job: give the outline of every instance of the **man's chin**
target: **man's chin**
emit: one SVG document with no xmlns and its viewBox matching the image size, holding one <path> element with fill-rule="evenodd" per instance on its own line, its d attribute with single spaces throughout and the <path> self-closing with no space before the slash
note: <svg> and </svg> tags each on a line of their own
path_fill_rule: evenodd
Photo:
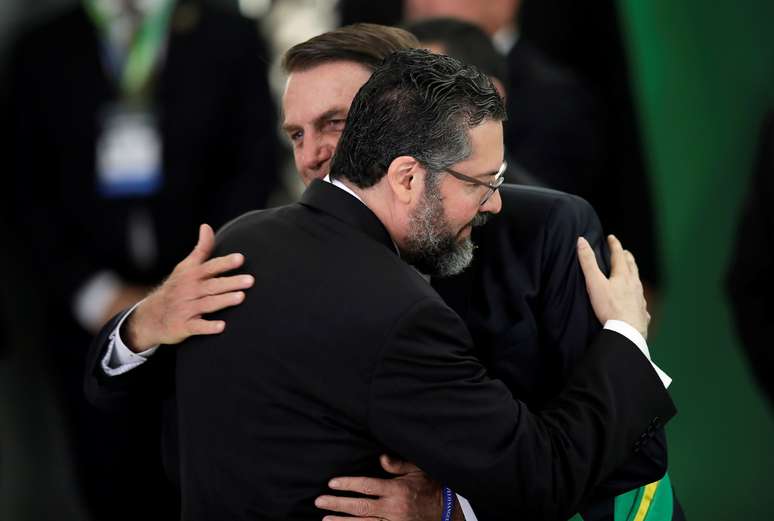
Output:
<svg viewBox="0 0 774 521">
<path fill-rule="evenodd" d="M 329 169 L 326 169 L 313 172 L 301 172 L 299 173 L 301 180 L 305 187 L 308 187 L 313 181 L 318 179 L 323 180 L 329 173 Z"/>
<path fill-rule="evenodd" d="M 459 274 L 472 263 L 475 247 L 469 237 L 465 237 L 458 241 L 455 248 L 442 254 L 437 254 L 432 256 L 427 254 L 414 254 L 406 252 L 401 252 L 404 259 L 411 264 L 422 273 L 434 277 L 447 277 Z"/>
</svg>

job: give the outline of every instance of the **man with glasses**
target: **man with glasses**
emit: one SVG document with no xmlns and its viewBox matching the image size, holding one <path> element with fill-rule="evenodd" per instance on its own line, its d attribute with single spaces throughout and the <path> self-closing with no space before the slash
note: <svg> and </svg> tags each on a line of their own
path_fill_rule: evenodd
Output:
<svg viewBox="0 0 774 521">
<path fill-rule="evenodd" d="M 444 171 L 449 174 L 462 181 L 475 185 L 487 187 L 487 190 L 484 195 L 480 204 L 482 207 L 500 186 L 504 183 L 505 179 L 504 175 L 507 168 L 507 163 L 504 161 L 496 173 L 494 173 L 494 181 L 490 183 L 484 182 L 477 179 L 458 172 L 447 167 Z"/>
<path fill-rule="evenodd" d="M 334 93 L 323 95 L 324 90 L 337 82 L 341 84 L 344 77 L 354 83 L 359 77 L 367 78 L 371 71 L 351 62 L 334 60 L 327 64 L 304 64 L 303 52 L 300 57 L 296 55 L 295 66 L 288 69 L 292 71 L 284 101 L 285 111 L 285 129 L 294 145 L 296 161 L 303 178 L 307 180 L 328 174 L 331 154 L 338 138 L 352 97 L 362 82 L 349 89 L 338 93 L 344 98 L 337 100 Z M 193 260 L 195 255 L 183 262 L 162 289 L 137 308 L 126 330 L 131 344 L 138 350 L 149 347 L 148 339 L 157 339 L 151 345 L 160 341 L 172 343 L 181 336 L 189 336 L 191 326 L 197 332 L 216 332 L 222 330 L 223 323 L 218 316 L 215 320 L 203 320 L 199 317 L 183 322 L 186 327 L 163 328 L 160 336 L 149 327 L 132 329 L 132 325 L 148 323 L 143 319 L 154 314 L 142 314 L 143 310 L 158 309 L 159 302 L 166 302 L 168 311 L 175 312 L 177 308 L 197 300 L 204 308 L 200 312 L 224 307 L 241 301 L 239 290 L 250 285 L 241 280 L 244 276 L 217 279 L 207 278 L 207 295 L 200 299 L 194 297 L 190 290 L 187 298 L 167 300 L 170 295 L 169 289 L 184 281 L 187 272 L 205 273 L 209 276 L 238 264 L 238 260 L 231 257 L 218 258 L 207 262 Z M 493 197 L 494 189 L 501 183 L 494 172 L 495 165 L 482 169 L 463 163 L 448 165 L 443 170 L 448 171 L 448 166 L 454 166 L 454 173 L 449 172 L 451 177 L 458 178 L 443 181 L 444 175 L 437 176 L 447 186 L 456 186 L 456 191 L 464 195 L 468 214 L 473 210 L 472 219 L 459 221 L 460 216 L 456 215 L 457 209 L 451 208 L 453 215 L 447 217 L 462 225 L 456 235 L 465 240 L 470 234 L 470 224 L 479 217 L 479 204 L 484 204 L 484 212 L 499 199 L 499 195 Z M 149 364 L 123 376 L 115 377 L 112 381 L 94 373 L 95 378 L 114 390 L 119 390 L 114 395 L 120 395 L 122 385 L 139 384 L 140 389 L 145 388 L 151 395 L 153 377 L 164 373 L 157 370 L 158 365 Z M 433 207 L 433 199 L 423 206 L 423 215 L 413 215 L 414 223 L 424 223 L 425 230 L 438 231 L 437 207 Z M 551 202 L 548 206 L 556 209 L 565 205 L 567 197 L 551 192 L 544 192 L 541 197 Z M 417 248 L 410 248 L 405 252 L 417 258 L 417 264 L 430 263 L 434 260 L 424 258 L 416 253 Z M 582 278 L 576 268 L 576 275 L 564 281 L 566 286 L 577 284 L 583 285 Z M 506 275 L 512 270 L 504 269 L 500 274 L 488 269 L 489 275 L 480 279 L 487 284 L 487 278 Z M 506 323 L 507 328 L 529 325 L 529 320 Z M 586 334 L 578 335 L 577 341 L 587 345 L 590 333 L 585 330 Z M 247 301 L 257 299 L 256 306 L 266 301 L 262 295 L 253 294 Z M 314 93 L 314 97 L 300 104 L 299 95 Z M 435 241 L 438 248 L 448 247 L 450 240 Z M 541 363 L 535 372 L 536 379 L 545 373 Z M 173 353 L 163 350 L 153 357 L 159 358 Z M 515 297 L 513 309 L 519 311 L 522 307 Z M 574 267 L 577 261 L 570 251 L 565 254 L 571 259 Z M 438 267 L 430 266 L 426 273 L 437 272 Z M 207 233 L 200 247 L 206 251 Z M 531 339 L 523 335 L 518 335 L 527 344 Z M 336 263 L 332 257 L 326 264 L 332 267 Z M 511 196 L 514 187 L 503 187 Z M 568 324 L 566 330 L 575 331 L 575 326 Z M 535 233 L 540 234 L 544 228 L 535 227 Z M 535 214 L 535 219 L 544 219 L 543 215 Z M 227 332 L 234 328 L 230 320 Z M 508 230 L 508 227 L 498 226 L 498 230 Z M 441 229 L 440 238 L 448 231 Z M 117 320 L 108 329 L 115 329 Z M 582 315 L 585 310 L 578 310 L 577 315 Z M 288 325 L 289 330 L 295 330 L 295 326 Z M 457 247 L 457 242 L 451 241 L 451 245 Z M 413 237 L 415 242 L 423 237 Z M 106 333 L 101 340 L 108 339 Z M 248 253 L 248 260 L 254 256 Z M 145 393 L 139 392 L 139 396 L 143 397 Z M 134 377 L 130 374 L 139 371 Z M 315 80 L 321 84 L 316 87 Z M 261 255 L 270 255 L 268 251 Z M 557 378 L 565 378 L 561 374 Z M 526 291 L 524 297 L 529 297 Z M 101 349 L 100 354 L 106 353 Z"/>
</svg>

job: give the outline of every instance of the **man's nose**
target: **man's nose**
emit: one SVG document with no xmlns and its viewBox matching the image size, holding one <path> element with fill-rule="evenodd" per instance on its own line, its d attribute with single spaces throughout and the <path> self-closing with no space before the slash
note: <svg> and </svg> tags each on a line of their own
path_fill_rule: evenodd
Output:
<svg viewBox="0 0 774 521">
<path fill-rule="evenodd" d="M 500 212 L 502 208 L 502 200 L 498 189 L 492 195 L 481 207 L 480 211 L 489 213 L 496 214 Z"/>
<path fill-rule="evenodd" d="M 310 142 L 308 140 L 302 152 L 302 163 L 304 168 L 315 170 L 320 168 L 333 156 L 334 147 L 323 139 Z"/>
</svg>

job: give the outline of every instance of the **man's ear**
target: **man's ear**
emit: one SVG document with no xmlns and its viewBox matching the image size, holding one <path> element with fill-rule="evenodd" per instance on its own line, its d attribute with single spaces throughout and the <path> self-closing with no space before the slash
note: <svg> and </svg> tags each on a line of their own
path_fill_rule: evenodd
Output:
<svg viewBox="0 0 774 521">
<path fill-rule="evenodd" d="M 386 175 L 387 181 L 396 199 L 402 203 L 409 204 L 413 201 L 417 200 L 421 195 L 424 184 L 425 169 L 422 166 L 416 159 L 410 156 L 400 156 L 392 160 L 389 166 Z"/>
</svg>

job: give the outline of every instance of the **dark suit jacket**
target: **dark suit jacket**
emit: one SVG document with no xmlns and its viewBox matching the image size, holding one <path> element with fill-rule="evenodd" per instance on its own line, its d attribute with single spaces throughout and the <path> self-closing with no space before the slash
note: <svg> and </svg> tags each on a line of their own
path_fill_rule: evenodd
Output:
<svg viewBox="0 0 774 521">
<path fill-rule="evenodd" d="M 484 226 L 474 229 L 473 239 L 477 246 L 472 266 L 455 277 L 433 280 L 433 286 L 468 325 L 479 357 L 493 375 L 507 384 L 515 396 L 537 410 L 558 393 L 574 367 L 601 328 L 588 299 L 583 275 L 575 253 L 577 237 L 585 236 L 596 251 L 603 271 L 609 272 L 608 252 L 597 217 L 590 205 L 579 197 L 549 189 L 505 184 L 500 188 L 503 209 Z"/>
<path fill-rule="evenodd" d="M 217 313 L 230 324 L 222 336 L 192 338 L 175 351 L 183 519 L 262 517 L 266 519 L 317 519 L 313 498 L 326 490 L 326 480 L 334 475 L 378 473 L 377 456 L 386 448 L 422 466 L 429 474 L 480 505 L 490 518 L 558 518 L 571 513 L 576 503 L 633 453 L 637 439 L 675 413 L 670 399 L 646 359 L 625 339 L 612 331 L 600 334 L 571 376 L 563 392 L 537 414 L 515 400 L 502 382 L 491 380 L 473 355 L 471 340 L 463 324 L 416 271 L 399 259 L 383 226 L 365 206 L 334 186 L 314 182 L 299 204 L 244 216 L 220 232 L 217 253 L 239 250 L 248 258 L 245 269 L 256 277 L 254 292 L 261 295 L 236 308 Z"/>
<path fill-rule="evenodd" d="M 609 255 L 599 220 L 590 205 L 579 197 L 549 189 L 505 184 L 500 189 L 504 209 L 484 226 L 474 230 L 473 238 L 478 247 L 471 268 L 454 277 L 433 280 L 433 285 L 442 297 L 463 319 L 471 332 L 477 355 L 492 376 L 502 380 L 516 397 L 523 401 L 533 410 L 538 410 L 560 392 L 570 374 L 602 327 L 593 312 L 575 251 L 577 237 L 585 236 L 595 250 L 603 271 L 609 273 Z M 601 483 L 581 508 L 585 519 L 613 519 L 613 496 L 659 479 L 667 469 L 666 437 L 662 428 L 644 440 L 641 450 Z"/>
</svg>

